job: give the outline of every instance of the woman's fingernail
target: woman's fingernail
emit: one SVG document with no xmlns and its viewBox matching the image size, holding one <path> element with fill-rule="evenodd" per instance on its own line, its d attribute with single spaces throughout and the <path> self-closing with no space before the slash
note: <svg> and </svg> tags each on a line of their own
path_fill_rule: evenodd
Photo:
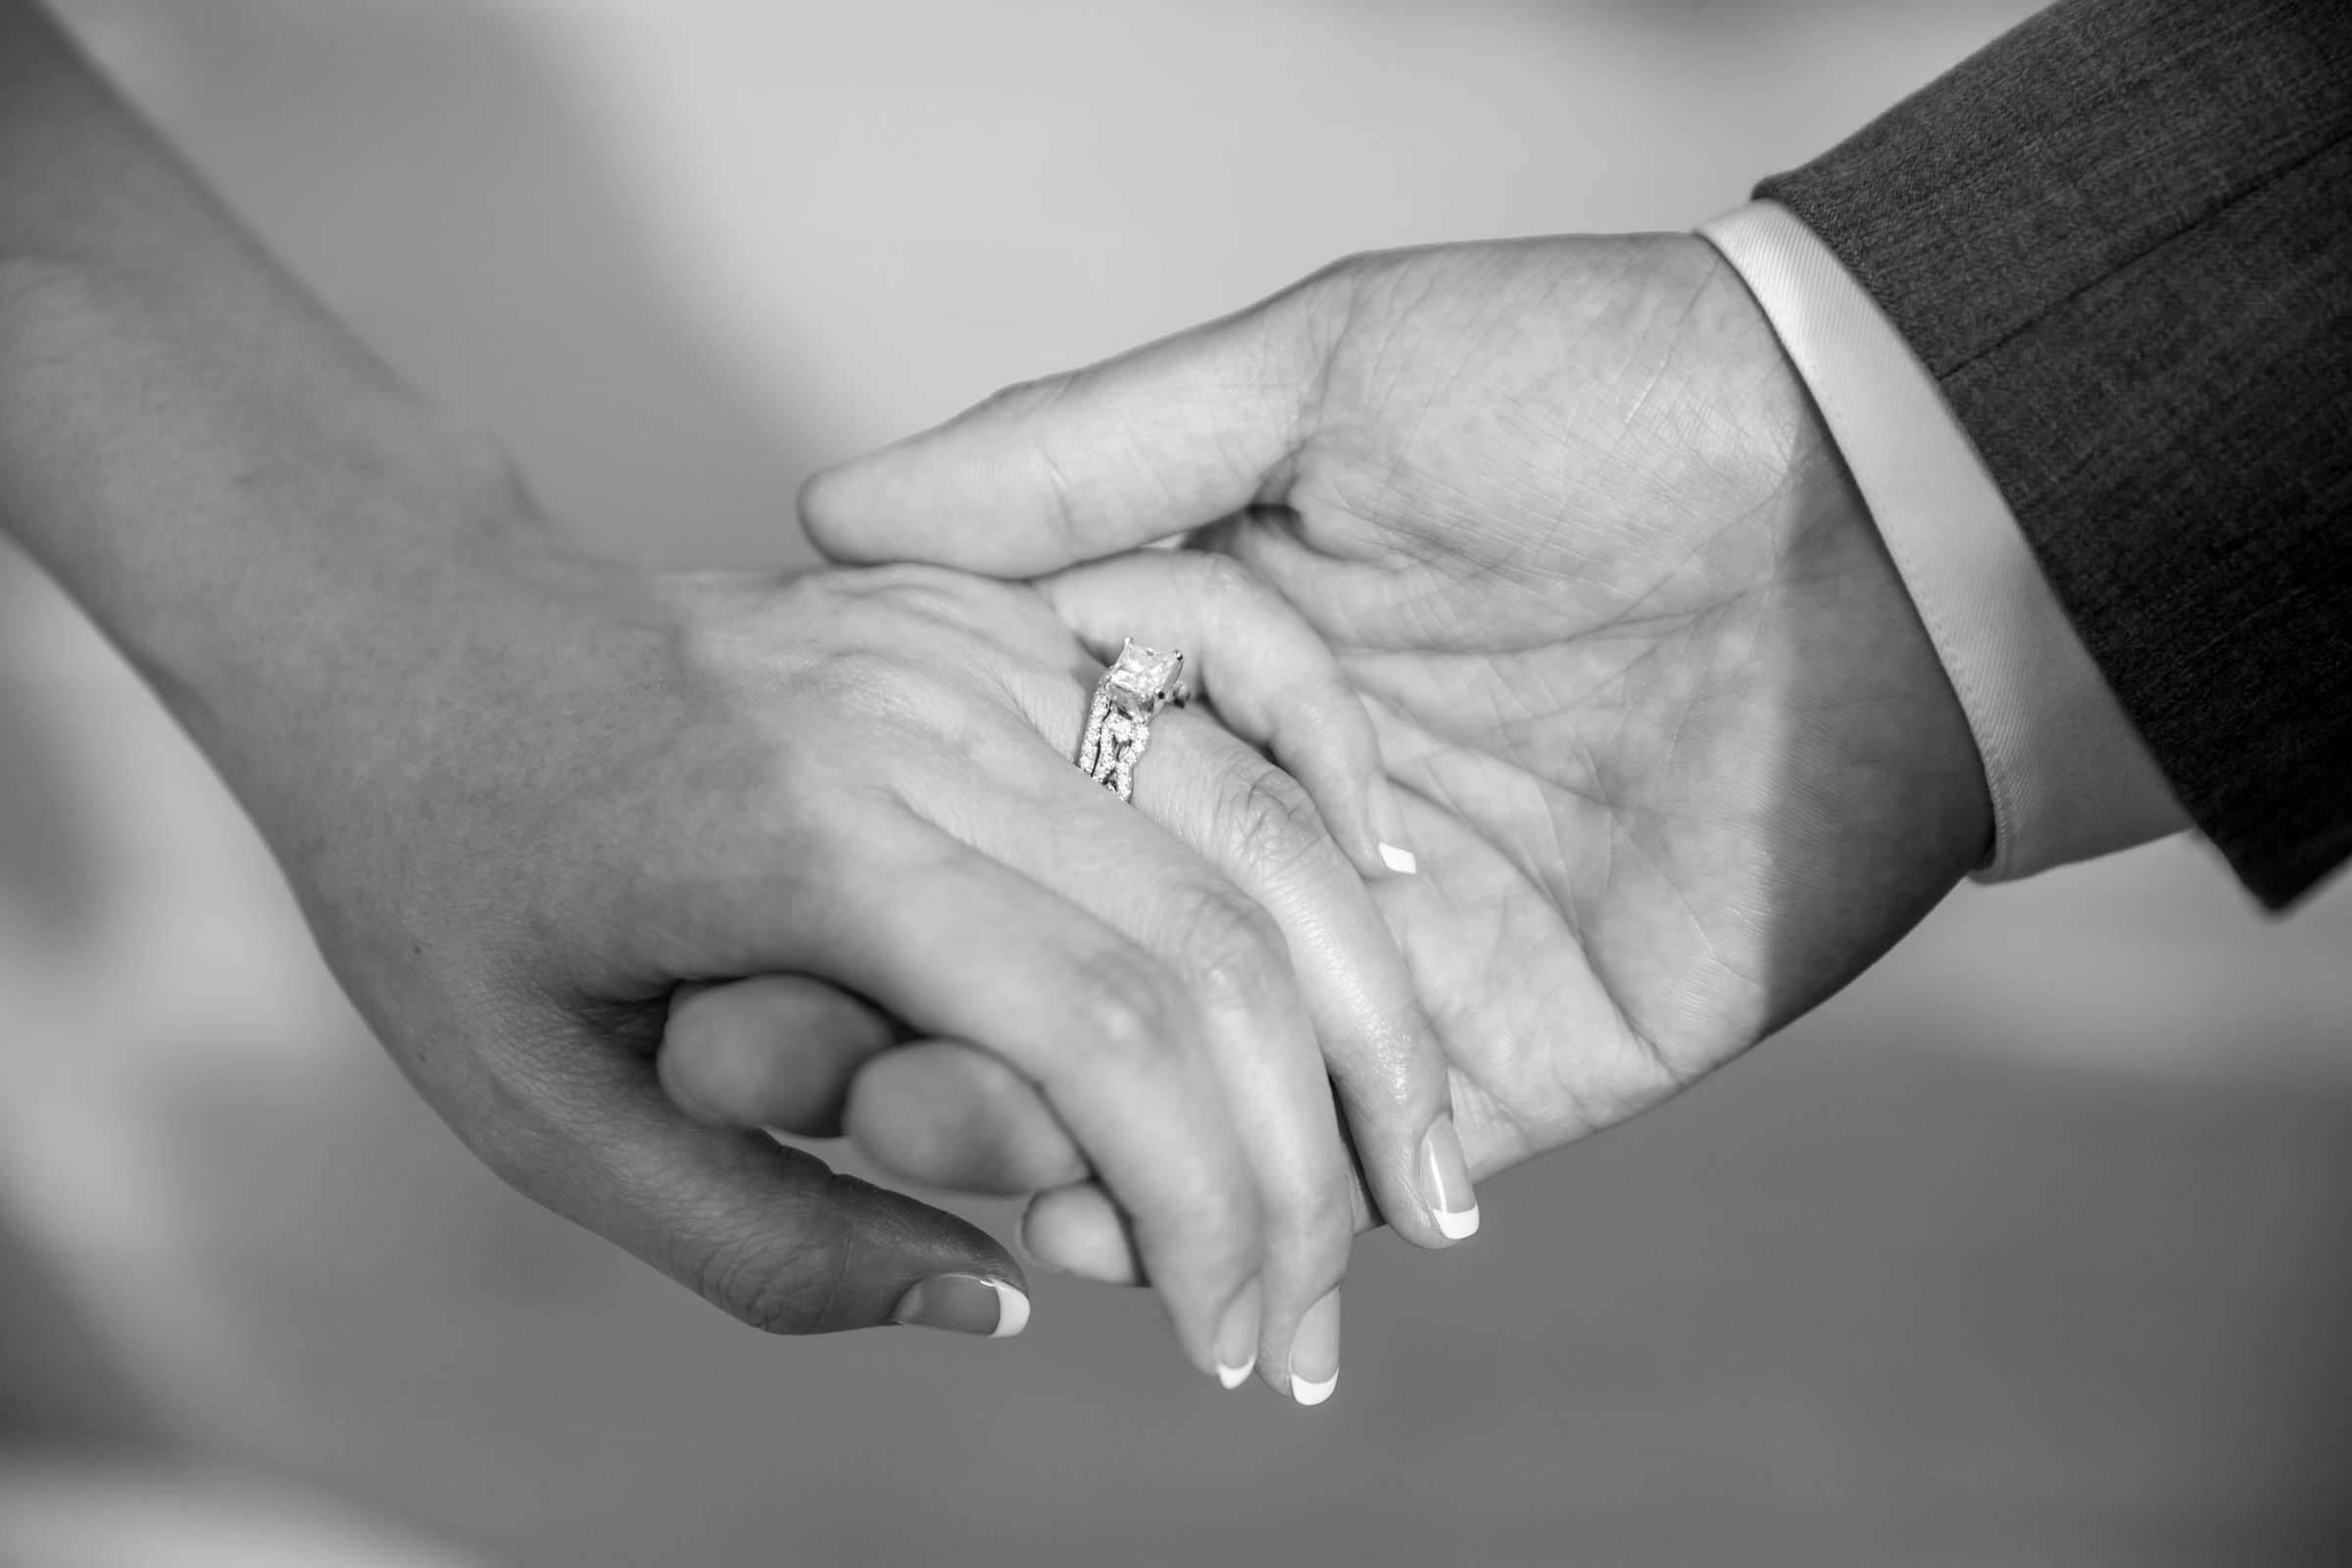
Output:
<svg viewBox="0 0 2352 1568">
<path fill-rule="evenodd" d="M 1341 1298 L 1336 1288 L 1319 1298 L 1301 1317 L 1293 1344 L 1289 1369 L 1291 1394 L 1301 1406 L 1316 1406 L 1328 1399 L 1336 1389 L 1339 1372 Z"/>
<path fill-rule="evenodd" d="M 1448 1240 L 1459 1241 L 1476 1233 L 1480 1223 L 1479 1206 L 1460 1141 L 1451 1114 L 1445 1114 L 1435 1122 L 1421 1143 L 1418 1175 L 1420 1194 L 1440 1233 Z"/>
<path fill-rule="evenodd" d="M 1216 1376 L 1226 1391 L 1237 1389 L 1250 1378 L 1256 1365 L 1261 1319 L 1262 1291 L 1258 1282 L 1252 1279 L 1227 1308 L 1218 1331 L 1215 1348 Z"/>
<path fill-rule="evenodd" d="M 991 1338 L 1004 1338 L 1020 1334 L 1030 1317 L 1030 1300 L 1024 1293 L 1006 1282 L 981 1276 L 953 1274 L 921 1280 L 904 1294 L 892 1315 L 896 1323 Z"/>
<path fill-rule="evenodd" d="M 1401 807 L 1394 786 L 1386 776 L 1375 776 L 1370 783 L 1368 804 L 1378 856 L 1391 872 L 1400 875 L 1417 875 L 1417 858 L 1406 846 L 1408 841 Z"/>
</svg>

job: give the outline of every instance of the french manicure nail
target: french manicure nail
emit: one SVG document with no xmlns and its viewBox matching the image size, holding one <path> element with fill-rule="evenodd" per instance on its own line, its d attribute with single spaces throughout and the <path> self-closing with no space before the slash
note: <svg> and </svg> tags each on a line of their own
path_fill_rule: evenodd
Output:
<svg viewBox="0 0 2352 1568">
<path fill-rule="evenodd" d="M 1030 1300 L 1022 1291 L 1004 1281 L 973 1275 L 948 1274 L 919 1281 L 903 1296 L 893 1313 L 894 1322 L 981 1337 L 1004 1338 L 1020 1334 L 1030 1317 Z"/>
<path fill-rule="evenodd" d="M 1250 1378 L 1256 1365 L 1261 1319 L 1262 1296 L 1260 1284 L 1253 1279 L 1237 1295 L 1220 1323 L 1215 1346 L 1216 1376 L 1226 1391 L 1237 1389 Z"/>
<path fill-rule="evenodd" d="M 1316 1406 L 1331 1397 L 1338 1382 L 1341 1315 L 1341 1295 L 1336 1288 L 1319 1298 L 1301 1317 L 1294 1339 L 1289 1367 L 1290 1387 L 1294 1399 L 1302 1406 Z"/>
<path fill-rule="evenodd" d="M 1421 1142 L 1418 1175 L 1420 1194 L 1441 1235 L 1451 1242 L 1476 1234 L 1480 1223 L 1479 1206 L 1460 1141 L 1450 1113 L 1440 1116 Z"/>
<path fill-rule="evenodd" d="M 1408 842 L 1401 807 L 1394 786 L 1386 776 L 1376 775 L 1371 781 L 1368 793 L 1368 807 L 1378 854 L 1383 863 L 1393 872 L 1399 875 L 1417 875 L 1417 857 L 1405 846 Z"/>
</svg>

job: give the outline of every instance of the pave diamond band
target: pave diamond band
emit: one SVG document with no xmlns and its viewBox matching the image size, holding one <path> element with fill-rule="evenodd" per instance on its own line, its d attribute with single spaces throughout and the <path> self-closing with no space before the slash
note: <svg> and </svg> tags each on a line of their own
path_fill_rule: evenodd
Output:
<svg viewBox="0 0 2352 1568">
<path fill-rule="evenodd" d="M 1149 742 L 1152 715 L 1168 703 L 1182 704 L 1189 693 L 1180 679 L 1184 657 L 1180 650 L 1162 652 L 1138 645 L 1126 639 L 1118 660 L 1098 681 L 1077 760 L 1078 767 L 1124 801 L 1131 800 L 1133 769 Z"/>
</svg>

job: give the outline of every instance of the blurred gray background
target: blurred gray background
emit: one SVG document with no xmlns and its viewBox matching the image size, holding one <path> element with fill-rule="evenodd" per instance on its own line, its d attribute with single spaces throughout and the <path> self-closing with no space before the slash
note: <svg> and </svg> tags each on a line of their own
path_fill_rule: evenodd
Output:
<svg viewBox="0 0 2352 1568">
<path fill-rule="evenodd" d="M 1482 1237 L 1443 1259 L 1377 1238 L 1358 1250 L 1340 1396 L 1318 1412 L 1216 1391 L 1182 1364 L 1148 1298 L 1041 1278 L 1030 1333 L 1004 1345 L 888 1333 L 794 1344 L 760 1338 L 501 1188 L 411 1096 L 327 981 L 258 842 L 189 747 L 71 608 L 13 556 L 0 561 L 0 1562 L 1015 1563 L 2314 1564 L 2352 1561 L 2352 897 L 2340 886 L 2283 924 L 2263 920 L 2203 849 L 2183 841 L 2000 890 L 1966 889 L 1849 994 L 1666 1110 L 1488 1187 Z M 412 379 L 506 432 L 553 509 L 610 549 L 671 564 L 805 561 L 790 499 L 810 467 L 938 418 L 993 388 L 1230 309 L 1343 252 L 1449 237 L 1691 224 L 1832 141 L 2034 8 L 2019 0 L 1118 0 L 1016 5 L 934 0 L 71 0 L 75 28 L 295 268 Z"/>
</svg>

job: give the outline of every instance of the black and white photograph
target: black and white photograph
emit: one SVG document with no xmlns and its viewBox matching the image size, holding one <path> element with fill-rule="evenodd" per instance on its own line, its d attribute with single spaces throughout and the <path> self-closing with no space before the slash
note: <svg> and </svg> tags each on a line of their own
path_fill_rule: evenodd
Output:
<svg viewBox="0 0 2352 1568">
<path fill-rule="evenodd" d="M 0 0 L 0 1568 L 2343 1568 L 2352 1562 L 2352 2 L 2295 0 Z"/>
</svg>

